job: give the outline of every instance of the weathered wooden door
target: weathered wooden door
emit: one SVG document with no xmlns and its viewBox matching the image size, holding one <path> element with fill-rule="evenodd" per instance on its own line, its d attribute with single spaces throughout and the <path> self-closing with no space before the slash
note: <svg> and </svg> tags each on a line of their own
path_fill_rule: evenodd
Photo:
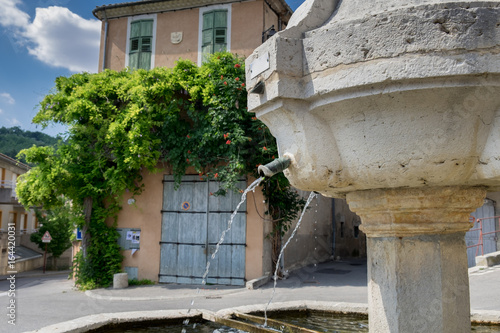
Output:
<svg viewBox="0 0 500 333">
<path fill-rule="evenodd" d="M 494 202 L 486 198 L 483 206 L 478 208 L 475 212 L 471 214 L 473 216 L 477 219 L 483 219 L 482 224 L 482 232 L 485 233 L 495 231 L 496 219 L 485 219 L 483 218 L 495 217 Z M 477 220 L 471 231 L 468 231 L 465 238 L 467 246 L 475 245 L 479 243 L 480 231 L 475 229 L 481 228 Z M 495 252 L 497 249 L 496 245 L 495 234 L 491 234 L 483 236 L 483 250 L 484 254 Z M 481 247 L 472 247 L 467 249 L 468 261 L 468 266 L 471 267 L 475 266 L 476 248 L 478 255 L 481 255 Z"/>
<path fill-rule="evenodd" d="M 224 196 L 212 196 L 219 188 L 218 182 L 202 180 L 197 176 L 184 176 L 179 188 L 175 189 L 174 177 L 165 175 L 164 180 L 163 207 L 162 214 L 161 257 L 159 283 L 200 284 L 206 268 L 207 261 L 210 261 L 210 268 L 206 283 L 230 285 L 244 285 L 245 269 L 246 223 L 246 203 L 240 207 L 233 221 L 231 230 L 225 235 L 224 240 L 215 258 L 211 258 L 223 231 L 227 229 L 230 217 L 240 200 L 240 195 L 231 192 Z M 247 184 L 243 179 L 238 184 L 243 190 Z"/>
</svg>

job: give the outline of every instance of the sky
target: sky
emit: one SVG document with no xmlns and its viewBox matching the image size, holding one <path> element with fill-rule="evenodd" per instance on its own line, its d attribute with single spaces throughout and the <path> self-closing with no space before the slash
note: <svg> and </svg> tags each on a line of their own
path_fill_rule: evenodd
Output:
<svg viewBox="0 0 500 333">
<path fill-rule="evenodd" d="M 50 126 L 45 129 L 31 123 L 32 118 L 36 115 L 40 101 L 53 90 L 55 79 L 59 76 L 68 76 L 83 71 L 92 73 L 97 71 L 101 23 L 93 16 L 92 10 L 98 6 L 128 1 L 98 0 L 0 0 L 0 127 L 9 127 L 18 126 L 25 130 L 40 131 L 53 136 L 65 131 L 63 126 Z M 294 10 L 305 0 L 286 0 L 290 7 Z"/>
</svg>

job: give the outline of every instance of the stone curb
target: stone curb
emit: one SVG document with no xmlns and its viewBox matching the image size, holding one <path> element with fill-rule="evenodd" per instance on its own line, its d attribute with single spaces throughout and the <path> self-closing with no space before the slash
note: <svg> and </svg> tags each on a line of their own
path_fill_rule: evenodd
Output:
<svg viewBox="0 0 500 333">
<path fill-rule="evenodd" d="M 188 293 L 179 295 L 157 296 L 118 296 L 104 295 L 101 293 L 109 292 L 111 295 L 116 289 L 111 290 L 101 289 L 96 289 L 94 290 L 89 290 L 85 291 L 85 295 L 92 298 L 96 299 L 112 301 L 144 301 L 167 300 L 177 299 L 192 298 L 210 298 L 240 293 L 245 291 L 245 289 L 231 290 L 201 290 L 197 293 L 195 289 L 190 289 Z M 123 288 L 124 291 L 128 288 Z"/>
<path fill-rule="evenodd" d="M 247 282 L 246 283 L 246 289 L 253 290 L 254 290 L 266 284 L 271 280 L 270 276 L 262 276 L 262 277 L 251 280 Z"/>
<path fill-rule="evenodd" d="M 16 279 L 26 278 L 43 277 L 58 275 L 65 275 L 63 274 L 69 275 L 71 272 L 71 270 L 65 270 L 63 271 L 47 271 L 45 274 L 41 272 L 42 273 L 30 273 L 26 274 L 27 272 L 16 273 L 14 274 Z M 7 279 L 11 275 L 1 275 L 0 277 L 0 281 L 8 280 Z M 30 272 L 32 271 L 27 271 Z"/>
<path fill-rule="evenodd" d="M 468 269 L 469 276 L 472 275 L 483 274 L 491 271 L 498 270 L 500 269 L 500 265 L 496 265 L 492 266 L 474 266 Z"/>
<path fill-rule="evenodd" d="M 496 324 L 496 325 L 500 324 L 500 311 L 488 310 L 472 310 L 471 313 L 471 319 L 472 323 L 485 324 Z"/>
</svg>

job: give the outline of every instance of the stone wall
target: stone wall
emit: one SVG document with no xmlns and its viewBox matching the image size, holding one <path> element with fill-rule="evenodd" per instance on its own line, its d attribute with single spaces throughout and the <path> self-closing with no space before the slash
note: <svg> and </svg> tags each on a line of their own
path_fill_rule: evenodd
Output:
<svg viewBox="0 0 500 333">
<path fill-rule="evenodd" d="M 333 232 L 332 221 L 332 209 L 333 199 L 318 195 L 311 203 L 303 218 L 300 227 L 286 249 L 283 258 L 285 270 L 291 270 L 303 267 L 307 265 L 319 263 L 331 259 L 332 253 L 332 236 Z M 287 241 L 296 225 L 297 220 L 283 238 L 282 247 Z M 298 191 L 306 200 L 310 192 L 302 191 Z"/>
<path fill-rule="evenodd" d="M 489 192 L 488 194 L 487 192 L 487 197 L 495 202 L 495 214 L 496 216 L 500 215 L 500 192 Z M 500 250 L 500 232 L 496 234 L 497 246 L 497 250 Z M 499 220 L 497 220 L 496 223 L 496 230 L 500 230 Z"/>
<path fill-rule="evenodd" d="M 337 258 L 366 258 L 367 255 L 366 250 L 366 236 L 360 229 L 361 221 L 360 217 L 351 211 L 347 203 L 344 199 L 334 199 L 335 204 L 334 211 L 334 216 L 335 222 L 334 226 L 335 230 L 334 255 Z"/>
</svg>

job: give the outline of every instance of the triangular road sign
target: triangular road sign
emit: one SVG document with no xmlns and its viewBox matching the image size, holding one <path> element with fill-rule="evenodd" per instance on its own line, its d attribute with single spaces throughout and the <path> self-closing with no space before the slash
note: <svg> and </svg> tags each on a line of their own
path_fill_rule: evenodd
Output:
<svg viewBox="0 0 500 333">
<path fill-rule="evenodd" d="M 45 243 L 49 243 L 52 239 L 51 235 L 50 235 L 49 231 L 46 231 L 42 237 L 42 242 Z"/>
</svg>

